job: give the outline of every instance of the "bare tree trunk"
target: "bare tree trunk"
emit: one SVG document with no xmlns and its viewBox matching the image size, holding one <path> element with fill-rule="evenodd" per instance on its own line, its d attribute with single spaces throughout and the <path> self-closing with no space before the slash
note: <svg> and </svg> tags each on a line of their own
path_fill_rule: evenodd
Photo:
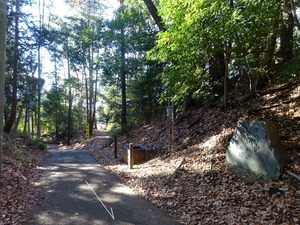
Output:
<svg viewBox="0 0 300 225">
<path fill-rule="evenodd" d="M 21 120 L 21 119 L 23 112 L 24 107 L 23 103 L 20 107 L 19 105 L 19 110 L 18 115 L 13 127 L 13 132 L 16 132 L 18 128 L 19 124 Z"/>
<path fill-rule="evenodd" d="M 209 73 L 210 77 L 214 83 L 220 82 L 225 75 L 226 66 L 225 63 L 225 55 L 224 51 L 218 51 L 214 52 L 212 57 L 208 60 L 209 66 Z M 213 91 L 219 95 L 221 95 L 223 90 L 222 89 L 218 84 L 213 84 L 214 86 Z"/>
<path fill-rule="evenodd" d="M 6 36 L 7 16 L 7 0 L 0 0 L 0 174 L 1 176 L 3 165 L 3 124 L 4 104 L 4 99 L 5 79 L 5 71 L 6 51 Z"/>
<path fill-rule="evenodd" d="M 98 82 L 98 68 L 96 71 L 95 85 L 94 98 L 94 103 L 93 108 L 94 106 L 93 113 L 93 118 L 94 124 L 94 128 L 97 129 L 97 125 L 96 112 L 96 106 L 98 91 L 97 93 L 98 84 L 97 86 Z"/>
<path fill-rule="evenodd" d="M 24 120 L 23 133 L 26 133 L 28 121 L 28 117 L 29 107 L 28 101 L 26 96 L 25 103 L 25 115 Z"/>
<path fill-rule="evenodd" d="M 298 31 L 299 33 L 300 31 L 300 23 L 298 19 L 296 9 L 297 11 L 294 0 L 291 0 L 291 10 L 294 21 L 295 25 L 296 24 Z"/>
<path fill-rule="evenodd" d="M 282 17 L 280 35 L 280 43 L 279 54 L 283 62 L 291 60 L 293 57 L 293 52 L 292 54 L 293 48 L 293 36 L 294 20 L 292 14 L 292 10 L 290 0 L 284 0 L 284 4 L 282 7 Z"/>
<path fill-rule="evenodd" d="M 71 143 L 71 135 L 72 115 L 72 98 L 71 87 L 71 83 L 70 66 L 70 61 L 68 56 L 67 61 L 68 65 L 67 66 L 68 72 L 69 88 L 68 92 L 69 98 L 68 112 L 67 129 L 67 138 L 66 143 L 68 147 Z"/>
<path fill-rule="evenodd" d="M 122 100 L 121 119 L 121 126 L 122 132 L 126 132 L 127 122 L 127 115 L 126 96 L 126 83 L 125 58 L 125 41 L 124 26 L 124 22 L 121 29 L 121 69 L 120 74 L 121 72 L 121 96 Z"/>
<path fill-rule="evenodd" d="M 143 0 L 147 8 L 155 22 L 158 27 L 160 31 L 164 31 L 166 30 L 162 22 L 162 18 L 158 15 L 158 11 L 156 6 L 155 5 L 152 0 Z M 124 2 L 124 0 L 119 0 L 120 4 L 122 5 Z"/>
<path fill-rule="evenodd" d="M 266 48 L 265 50 L 264 61 L 264 65 L 269 69 L 271 68 L 273 64 L 275 51 L 276 44 L 276 40 L 278 28 L 279 21 L 276 18 L 273 22 L 272 29 L 271 29 L 267 38 Z"/>
<path fill-rule="evenodd" d="M 38 93 L 37 112 L 37 138 L 40 138 L 41 132 L 41 93 L 42 85 L 41 80 L 42 68 L 41 57 L 42 39 L 42 29 L 44 22 L 44 15 L 45 1 L 43 0 L 39 0 L 39 28 L 38 47 Z"/>
<path fill-rule="evenodd" d="M 154 20 L 160 31 L 165 31 L 165 30 L 164 26 L 162 22 L 162 18 L 158 15 L 158 11 L 152 0 L 143 0 L 149 11 L 151 15 Z"/>
<path fill-rule="evenodd" d="M 84 62 L 83 67 L 83 71 L 85 82 L 85 90 L 86 88 L 85 92 L 87 93 L 85 93 L 86 97 L 85 95 L 86 101 L 86 124 L 88 124 L 89 125 L 91 120 L 90 115 L 89 104 L 90 106 L 89 101 L 89 83 L 86 70 L 86 66 Z M 90 132 L 89 133 L 90 135 Z"/>
<path fill-rule="evenodd" d="M 19 9 L 19 0 L 16 0 L 16 4 L 15 8 L 16 12 L 15 21 L 15 31 L 14 56 L 13 69 L 12 88 L 12 99 L 9 117 L 8 118 L 4 127 L 4 131 L 8 133 L 9 132 L 10 132 L 12 128 L 16 118 L 17 108 L 17 98 L 18 78 L 18 71 L 19 57 L 19 53 L 18 49 L 19 45 L 19 15 L 18 17 Z"/>
<path fill-rule="evenodd" d="M 93 66 L 93 46 L 92 44 L 89 48 L 88 59 L 88 63 L 89 69 L 88 67 L 89 73 L 89 119 L 90 117 L 89 124 L 89 134 L 91 137 L 93 130 L 94 120 L 93 111 L 94 107 L 92 106 L 95 104 L 94 101 L 94 82 L 93 77 L 94 79 Z"/>
</svg>

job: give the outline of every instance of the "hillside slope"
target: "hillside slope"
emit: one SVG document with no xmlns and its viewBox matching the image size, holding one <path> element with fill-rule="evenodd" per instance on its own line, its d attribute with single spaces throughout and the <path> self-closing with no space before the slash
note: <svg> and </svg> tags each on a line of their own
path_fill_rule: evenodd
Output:
<svg viewBox="0 0 300 225">
<path fill-rule="evenodd" d="M 300 222 L 300 184 L 298 180 L 285 173 L 281 180 L 276 180 L 265 183 L 261 182 L 248 183 L 239 179 L 227 169 L 224 163 L 226 150 L 238 120 L 250 119 L 272 120 L 277 125 L 280 137 L 291 160 L 288 169 L 300 175 L 300 84 L 298 80 L 288 83 L 280 84 L 269 89 L 261 91 L 259 96 L 238 106 L 232 107 L 225 111 L 221 109 L 205 107 L 193 110 L 175 120 L 174 145 L 173 151 L 168 151 L 167 121 L 156 121 L 137 130 L 131 138 L 119 142 L 118 149 L 119 156 L 117 160 L 113 158 L 113 145 L 102 150 L 95 139 L 90 140 L 88 144 L 95 158 L 104 166 L 140 194 L 157 206 L 166 210 L 169 214 L 178 219 L 184 224 L 296 224 Z M 156 151 L 156 157 L 146 163 L 135 165 L 131 171 L 121 160 L 123 145 L 130 142 L 143 144 Z M 177 167 L 179 169 L 174 180 L 170 179 Z"/>
<path fill-rule="evenodd" d="M 30 209 L 37 201 L 34 191 L 34 183 L 38 181 L 43 170 L 37 168 L 42 165 L 44 160 L 48 155 L 48 153 L 39 149 L 33 141 L 28 136 L 11 133 L 11 134 L 4 134 L 3 170 L 0 176 L 0 225 L 6 225 L 23 224 L 24 219 L 28 209 Z"/>
</svg>

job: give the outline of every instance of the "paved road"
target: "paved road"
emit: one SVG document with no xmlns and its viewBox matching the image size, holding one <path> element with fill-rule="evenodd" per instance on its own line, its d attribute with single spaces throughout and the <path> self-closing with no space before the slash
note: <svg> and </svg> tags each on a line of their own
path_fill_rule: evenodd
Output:
<svg viewBox="0 0 300 225">
<path fill-rule="evenodd" d="M 88 151 L 56 150 L 51 150 L 52 153 L 46 162 L 45 171 L 41 184 L 41 200 L 37 207 L 31 211 L 27 224 L 38 225 L 102 225 L 107 224 L 126 225 L 130 225 L 134 224 L 149 225 L 159 224 L 164 225 L 174 225 L 179 223 L 170 219 L 164 212 L 156 208 L 148 202 L 140 197 L 136 196 L 131 189 L 118 182 L 114 177 L 98 164 L 90 155 Z"/>
</svg>

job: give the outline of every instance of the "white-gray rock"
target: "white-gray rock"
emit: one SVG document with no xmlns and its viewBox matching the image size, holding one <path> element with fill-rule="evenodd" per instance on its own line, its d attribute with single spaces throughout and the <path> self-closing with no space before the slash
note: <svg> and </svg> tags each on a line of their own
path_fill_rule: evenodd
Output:
<svg viewBox="0 0 300 225">
<path fill-rule="evenodd" d="M 278 179 L 282 173 L 284 168 L 288 161 L 288 157 L 286 153 L 282 148 L 278 135 L 276 127 L 274 123 L 269 121 L 268 122 L 260 121 L 252 121 L 246 120 L 237 124 L 237 127 L 232 138 L 226 154 L 226 161 L 230 167 L 234 168 L 233 171 L 248 171 L 264 177 Z"/>
</svg>

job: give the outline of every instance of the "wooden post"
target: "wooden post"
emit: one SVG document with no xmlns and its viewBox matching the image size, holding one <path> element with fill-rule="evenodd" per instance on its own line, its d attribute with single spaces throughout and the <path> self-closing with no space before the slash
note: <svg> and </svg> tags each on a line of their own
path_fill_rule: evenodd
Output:
<svg viewBox="0 0 300 225">
<path fill-rule="evenodd" d="M 173 151 L 174 147 L 174 108 L 173 104 L 170 97 L 169 99 L 168 97 L 168 106 L 166 106 L 166 112 L 168 124 L 168 152 Z"/>
<path fill-rule="evenodd" d="M 130 169 L 133 169 L 133 143 L 131 143 L 129 144 L 128 155 L 128 164 Z"/>
<path fill-rule="evenodd" d="M 114 135 L 114 157 L 116 160 L 117 156 L 117 135 Z"/>
</svg>

